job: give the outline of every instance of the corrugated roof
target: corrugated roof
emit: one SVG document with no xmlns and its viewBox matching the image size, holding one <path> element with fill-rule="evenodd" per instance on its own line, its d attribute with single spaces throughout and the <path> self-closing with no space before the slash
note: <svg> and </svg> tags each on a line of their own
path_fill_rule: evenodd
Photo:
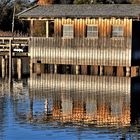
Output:
<svg viewBox="0 0 140 140">
<path fill-rule="evenodd" d="M 34 18 L 43 17 L 138 17 L 140 14 L 140 5 L 134 4 L 94 4 L 90 5 L 86 4 L 77 5 L 67 4 L 63 5 L 57 4 L 53 4 L 55 5 L 38 5 L 30 8 L 16 15 L 20 18 L 25 18 L 30 17 Z"/>
</svg>

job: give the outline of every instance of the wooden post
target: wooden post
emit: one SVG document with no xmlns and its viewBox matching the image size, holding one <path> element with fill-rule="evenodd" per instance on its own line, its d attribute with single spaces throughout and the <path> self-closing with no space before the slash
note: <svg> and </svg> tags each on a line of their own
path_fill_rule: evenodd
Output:
<svg viewBox="0 0 140 140">
<path fill-rule="evenodd" d="M 45 64 L 42 64 L 41 62 L 41 73 L 44 73 L 45 71 Z"/>
<path fill-rule="evenodd" d="M 135 66 L 131 67 L 131 77 L 139 76 L 139 68 L 140 67 Z"/>
<path fill-rule="evenodd" d="M 12 40 L 10 38 L 9 43 L 9 83 L 11 87 L 12 77 Z"/>
<path fill-rule="evenodd" d="M 5 72 L 5 67 L 6 67 L 5 63 L 5 59 L 6 58 L 2 57 L 2 78 L 4 78 L 6 73 Z"/>
<path fill-rule="evenodd" d="M 39 74 L 44 73 L 45 69 L 45 65 L 40 63 L 36 63 L 35 70 L 36 68 L 36 73 Z"/>
<path fill-rule="evenodd" d="M 98 66 L 94 65 L 95 66 L 90 66 L 90 74 L 93 75 L 98 75 Z"/>
<path fill-rule="evenodd" d="M 75 74 L 79 74 L 79 66 L 77 65 L 73 65 L 72 64 L 71 69 L 72 72 L 70 73 Z"/>
<path fill-rule="evenodd" d="M 22 79 L 21 78 L 22 65 L 21 58 L 18 58 L 17 61 L 17 71 L 18 79 Z"/>
<path fill-rule="evenodd" d="M 57 74 L 57 64 L 55 64 L 54 67 L 54 73 Z"/>
<path fill-rule="evenodd" d="M 34 22 L 31 18 L 30 27 L 31 25 L 30 30 L 30 36 L 33 37 L 34 31 L 33 22 L 34 24 Z"/>
<path fill-rule="evenodd" d="M 130 75 L 130 67 L 126 67 L 126 76 L 129 77 Z"/>
<path fill-rule="evenodd" d="M 75 70 L 76 73 L 74 74 L 78 75 L 79 73 L 79 66 L 77 65 L 75 66 L 76 72 Z"/>
<path fill-rule="evenodd" d="M 104 75 L 103 74 L 103 66 L 100 65 L 100 76 Z"/>
<path fill-rule="evenodd" d="M 61 65 L 62 72 L 61 70 L 62 74 L 66 74 L 66 65 Z"/>
<path fill-rule="evenodd" d="M 41 74 L 41 63 L 36 63 L 35 66 L 36 72 L 37 74 Z"/>
<path fill-rule="evenodd" d="M 5 71 L 5 75 L 8 76 L 8 56 L 6 54 L 5 59 L 5 64 L 6 70 Z"/>
<path fill-rule="evenodd" d="M 83 74 L 87 75 L 87 65 L 82 65 L 81 68 L 81 74 Z"/>
<path fill-rule="evenodd" d="M 47 19 L 46 24 L 46 38 L 50 37 L 49 36 L 49 21 Z"/>
<path fill-rule="evenodd" d="M 52 64 L 48 64 L 48 72 L 50 73 L 54 73 L 54 65 Z"/>
<path fill-rule="evenodd" d="M 124 68 L 122 66 L 118 66 L 117 69 L 117 76 L 122 77 L 125 75 L 124 72 Z"/>
<path fill-rule="evenodd" d="M 113 66 L 105 66 L 104 69 L 104 75 L 109 76 L 113 76 Z"/>
</svg>

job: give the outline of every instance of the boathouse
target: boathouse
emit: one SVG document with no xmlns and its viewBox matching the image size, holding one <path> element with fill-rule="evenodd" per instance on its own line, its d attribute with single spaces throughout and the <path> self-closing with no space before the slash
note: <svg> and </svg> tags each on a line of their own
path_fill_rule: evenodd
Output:
<svg viewBox="0 0 140 140">
<path fill-rule="evenodd" d="M 59 66 L 65 65 L 69 66 L 77 73 L 85 74 L 90 73 L 98 75 L 114 75 L 114 73 L 117 75 L 128 76 L 132 76 L 136 74 L 137 68 L 136 66 L 139 66 L 140 58 L 140 5 L 132 4 L 97 4 L 89 5 L 85 4 L 81 5 L 57 5 L 37 5 L 26 10 L 18 14 L 18 18 L 22 20 L 26 20 L 30 21 L 30 49 L 29 53 L 31 58 L 31 64 L 39 63 L 41 69 L 44 68 L 43 64 L 52 65 L 54 66 L 54 72 L 59 71 Z"/>
</svg>

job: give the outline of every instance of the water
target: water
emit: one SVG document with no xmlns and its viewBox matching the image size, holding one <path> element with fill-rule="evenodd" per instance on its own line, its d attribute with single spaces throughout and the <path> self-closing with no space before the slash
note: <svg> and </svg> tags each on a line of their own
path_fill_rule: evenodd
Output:
<svg viewBox="0 0 140 140">
<path fill-rule="evenodd" d="M 140 94 L 139 90 L 140 80 L 139 78 L 115 77 L 84 76 L 65 75 L 42 74 L 40 75 L 33 74 L 29 77 L 18 80 L 15 78 L 13 78 L 13 83 L 9 85 L 8 79 L 1 79 L 0 82 L 0 140 L 56 140 L 83 140 L 100 139 L 102 140 L 111 139 L 115 140 L 120 139 L 139 139 L 140 110 L 139 108 Z"/>
</svg>

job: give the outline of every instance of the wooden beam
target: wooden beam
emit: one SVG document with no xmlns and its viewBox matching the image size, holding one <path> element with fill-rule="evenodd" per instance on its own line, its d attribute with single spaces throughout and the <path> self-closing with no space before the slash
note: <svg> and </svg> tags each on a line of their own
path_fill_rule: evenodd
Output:
<svg viewBox="0 0 140 140">
<path fill-rule="evenodd" d="M 50 37 L 49 36 L 49 23 L 47 19 L 46 24 L 46 38 Z"/>
</svg>

